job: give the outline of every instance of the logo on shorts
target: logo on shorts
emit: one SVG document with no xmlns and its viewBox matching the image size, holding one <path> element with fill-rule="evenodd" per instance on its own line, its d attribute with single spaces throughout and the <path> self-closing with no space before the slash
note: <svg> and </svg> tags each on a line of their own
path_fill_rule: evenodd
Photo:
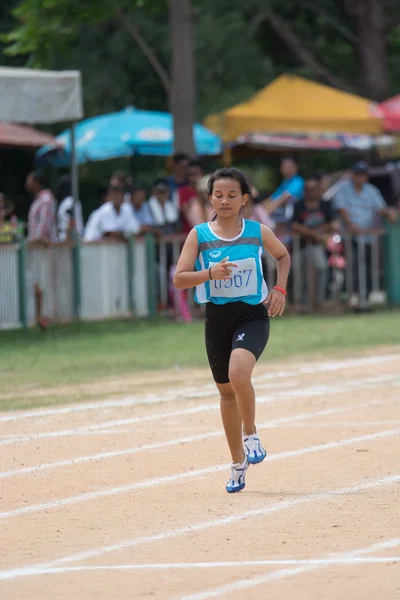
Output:
<svg viewBox="0 0 400 600">
<path fill-rule="evenodd" d="M 237 341 L 243 341 L 245 336 L 245 333 L 241 333 L 243 334 L 239 334 L 236 340 Z"/>
<path fill-rule="evenodd" d="M 220 251 L 213 251 L 209 253 L 212 258 L 217 258 L 221 256 L 222 252 Z"/>
</svg>

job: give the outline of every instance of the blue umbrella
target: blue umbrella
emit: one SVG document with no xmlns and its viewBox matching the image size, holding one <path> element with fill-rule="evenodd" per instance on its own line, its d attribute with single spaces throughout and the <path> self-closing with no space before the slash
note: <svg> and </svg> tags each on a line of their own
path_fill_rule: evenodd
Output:
<svg viewBox="0 0 400 600">
<path fill-rule="evenodd" d="M 133 108 L 128 108 L 122 111 L 98 116 L 79 122 L 75 127 L 77 163 L 82 164 L 89 162 L 129 156 L 134 154 L 154 156 L 170 156 L 173 152 L 173 122 L 172 115 L 168 113 L 137 110 Z M 57 142 L 64 148 L 58 150 L 51 146 L 43 146 L 36 155 L 40 158 L 45 158 L 55 166 L 65 166 L 70 163 L 71 155 L 71 142 L 70 131 L 68 130 L 57 136 Z M 194 124 L 193 131 L 197 155 L 218 155 L 221 151 L 221 141 L 218 136 L 200 124 Z"/>
</svg>

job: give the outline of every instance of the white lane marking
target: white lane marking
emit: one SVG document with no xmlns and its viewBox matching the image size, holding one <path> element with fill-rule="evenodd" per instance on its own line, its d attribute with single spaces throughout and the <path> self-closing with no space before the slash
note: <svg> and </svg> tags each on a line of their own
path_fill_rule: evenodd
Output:
<svg viewBox="0 0 400 600">
<path fill-rule="evenodd" d="M 48 439 L 88 433 L 106 428 L 111 428 L 129 424 L 149 422 L 187 415 L 192 415 L 209 412 L 219 411 L 219 404 L 215 402 L 211 404 L 207 404 L 192 408 L 163 413 L 159 413 L 143 416 L 112 420 L 72 429 L 28 434 L 7 436 L 0 440 L 0 445 L 8 445 L 16 443 L 35 442 L 41 439 Z M 337 386 L 329 385 L 317 385 L 307 388 L 285 391 L 258 397 L 257 404 L 272 403 L 281 400 L 288 400 L 293 398 L 297 398 L 340 393 L 354 388 L 379 386 L 380 383 L 393 381 L 400 376 L 396 375 L 384 375 L 359 379 L 350 379 Z"/>
<path fill-rule="evenodd" d="M 329 557 L 327 557 L 327 561 L 319 564 L 312 564 L 295 568 L 278 570 L 272 572 L 266 575 L 241 580 L 217 587 L 211 590 L 193 594 L 181 596 L 179 600 L 207 600 L 211 598 L 219 597 L 236 591 L 250 588 L 288 577 L 299 575 L 309 571 L 325 568 L 336 564 L 329 561 Z M 400 538 L 396 538 L 388 541 L 374 544 L 366 548 L 362 548 L 331 555 L 331 560 L 335 559 L 341 561 L 345 566 L 350 561 L 361 554 L 368 554 L 387 549 L 391 549 L 400 546 Z"/>
<path fill-rule="evenodd" d="M 126 449 L 99 453 L 56 462 L 43 464 L 31 467 L 24 467 L 3 472 L 0 472 L 0 479 L 32 473 L 51 469 L 68 467 L 93 461 L 132 455 L 138 452 L 156 450 L 188 443 L 192 443 L 215 437 L 221 437 L 224 433 L 219 429 L 218 431 L 210 431 L 188 437 L 180 438 L 163 442 L 144 445 Z M 297 415 L 263 423 L 258 425 L 259 428 L 272 428 L 283 423 L 290 423 L 299 420 L 307 420 L 316 417 L 346 412 L 350 410 L 374 406 L 380 406 L 391 403 L 391 401 L 385 401 L 376 400 L 368 402 L 342 406 L 330 409 Z"/>
<path fill-rule="evenodd" d="M 161 485 L 178 482 L 186 479 L 199 477 L 203 475 L 221 471 L 229 468 L 229 464 L 222 465 L 213 465 L 209 467 L 197 470 L 193 470 L 172 475 L 137 482 L 133 484 L 102 489 L 94 492 L 87 492 L 78 495 L 49 502 L 18 508 L 8 511 L 0 512 L 0 520 L 15 517 L 19 517 L 36 512 L 47 511 L 60 508 L 74 504 L 112 496 L 130 492 L 136 490 L 146 488 L 157 487 Z M 365 442 L 392 437 L 400 434 L 400 430 L 388 430 L 367 435 L 350 438 L 344 440 L 324 443 L 309 447 L 272 454 L 269 458 L 270 461 L 296 457 L 302 455 L 335 449 L 351 445 L 356 443 Z"/>
<path fill-rule="evenodd" d="M 81 412 L 106 408 L 158 403 L 191 397 L 195 398 L 215 394 L 216 392 L 214 384 L 208 384 L 200 388 L 204 391 L 199 391 L 199 387 L 182 388 L 165 392 L 161 398 L 158 394 L 148 394 L 142 397 L 138 396 L 115 400 L 98 401 L 55 408 L 31 410 L 0 416 L 0 422 L 8 422 L 23 419 Z M 335 361 L 315 363 L 298 368 L 294 370 L 280 371 L 254 377 L 254 382 L 297 377 L 306 374 L 320 373 L 341 370 L 339 369 L 379 364 L 400 359 L 400 354 L 390 354 L 381 356 L 352 359 L 346 359 Z"/>
<path fill-rule="evenodd" d="M 303 423 L 299 423 L 281 424 L 276 427 L 283 428 L 307 428 L 311 430 L 315 428 L 347 427 L 348 428 L 368 427 L 381 426 L 385 426 L 389 425 L 394 426 L 400 426 L 400 420 L 393 420 L 371 421 L 357 421 L 338 421 L 314 422 L 311 424 Z M 134 430 L 130 430 L 133 432 Z"/>
<path fill-rule="evenodd" d="M 60 567 L 52 567 L 40 569 L 32 568 L 29 574 L 29 567 L 25 576 L 34 576 L 82 572 L 105 571 L 130 571 L 153 570 L 185 570 L 223 568 L 236 567 L 240 568 L 248 566 L 254 567 L 261 566 L 291 566 L 298 565 L 335 566 L 359 564 L 380 564 L 395 563 L 400 561 L 400 556 L 393 556 L 389 557 L 357 557 L 345 559 L 331 559 L 327 558 L 321 559 L 286 559 L 276 560 L 272 559 L 234 562 L 236 561 L 193 563 L 169 563 L 137 564 L 107 565 Z"/>
<path fill-rule="evenodd" d="M 330 490 L 325 492 L 307 495 L 270 505 L 260 509 L 251 510 L 228 516 L 172 529 L 153 535 L 130 539 L 80 552 L 75 553 L 58 559 L 25 567 L 0 571 L 0 581 L 14 579 L 31 575 L 35 571 L 96 558 L 105 554 L 156 542 L 173 539 L 182 536 L 232 524 L 249 518 L 267 516 L 284 510 L 288 510 L 309 504 L 333 499 L 340 496 L 352 494 L 400 483 L 400 473 L 380 479 L 343 488 Z"/>
</svg>

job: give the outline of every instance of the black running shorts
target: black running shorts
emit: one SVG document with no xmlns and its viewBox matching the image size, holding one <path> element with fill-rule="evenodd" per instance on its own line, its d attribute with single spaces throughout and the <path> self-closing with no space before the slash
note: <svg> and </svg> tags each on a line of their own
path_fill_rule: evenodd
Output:
<svg viewBox="0 0 400 600">
<path fill-rule="evenodd" d="M 239 301 L 220 305 L 210 302 L 206 304 L 205 319 L 205 337 L 208 360 L 215 382 L 221 384 L 229 382 L 229 363 L 232 350 L 239 348 L 245 349 L 252 353 L 257 361 L 263 352 L 268 341 L 270 325 L 266 307 L 262 304 L 252 305 Z"/>
</svg>

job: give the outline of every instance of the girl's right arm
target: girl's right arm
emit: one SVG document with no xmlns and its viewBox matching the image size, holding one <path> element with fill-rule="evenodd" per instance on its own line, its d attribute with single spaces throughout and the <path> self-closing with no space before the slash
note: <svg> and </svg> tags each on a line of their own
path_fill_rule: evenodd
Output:
<svg viewBox="0 0 400 600">
<path fill-rule="evenodd" d="M 207 268 L 200 271 L 195 271 L 194 269 L 199 250 L 198 247 L 198 239 L 196 230 L 192 229 L 188 235 L 184 245 L 175 271 L 173 283 L 177 289 L 186 289 L 195 287 L 209 280 L 209 272 Z"/>
<path fill-rule="evenodd" d="M 226 257 L 221 261 L 210 269 L 205 269 L 198 271 L 194 270 L 199 251 L 198 246 L 198 239 L 196 229 L 192 229 L 189 234 L 183 247 L 175 272 L 173 281 L 174 285 L 177 289 L 185 289 L 192 288 L 204 283 L 210 279 L 215 280 L 226 280 L 231 278 L 232 267 L 238 267 L 234 262 L 228 262 L 229 257 Z"/>
</svg>

